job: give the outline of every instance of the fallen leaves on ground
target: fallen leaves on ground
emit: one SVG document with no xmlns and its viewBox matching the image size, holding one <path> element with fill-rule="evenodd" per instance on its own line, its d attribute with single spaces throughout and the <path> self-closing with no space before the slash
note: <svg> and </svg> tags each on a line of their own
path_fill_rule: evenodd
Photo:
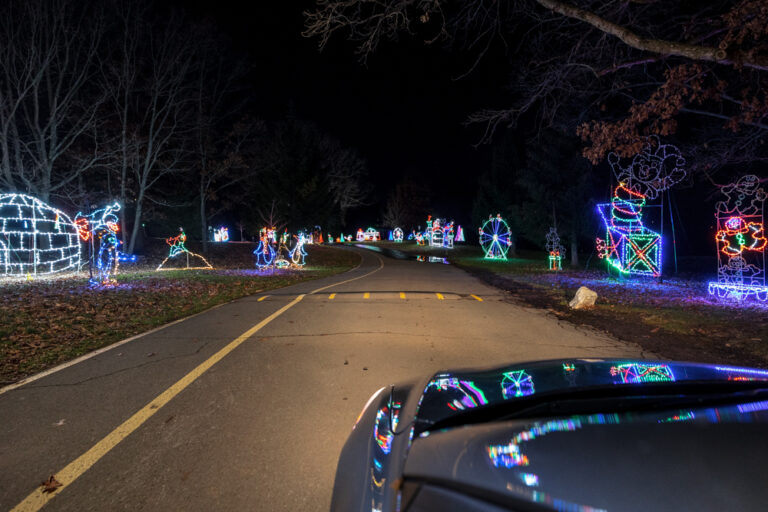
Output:
<svg viewBox="0 0 768 512">
<path fill-rule="evenodd" d="M 45 280 L 21 281 L 0 281 L 0 385 L 9 384 L 43 369 L 72 359 L 90 351 L 171 321 L 250 294 L 332 274 L 351 268 L 358 263 L 359 257 L 351 252 L 313 246 L 306 268 L 299 270 L 280 270 L 260 272 L 253 268 L 198 271 L 198 270 L 158 272 L 144 270 L 134 271 L 124 264 L 116 286 L 96 288 L 89 287 L 85 277 L 63 277 Z"/>
<path fill-rule="evenodd" d="M 40 484 L 42 488 L 42 492 L 47 493 L 51 493 L 63 485 L 56 480 L 54 475 L 51 475 L 48 479 L 44 481 Z"/>
</svg>

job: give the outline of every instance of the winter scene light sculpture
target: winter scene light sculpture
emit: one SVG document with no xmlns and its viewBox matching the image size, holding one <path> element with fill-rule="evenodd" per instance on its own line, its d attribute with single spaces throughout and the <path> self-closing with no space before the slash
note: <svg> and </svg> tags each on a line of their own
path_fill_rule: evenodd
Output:
<svg viewBox="0 0 768 512">
<path fill-rule="evenodd" d="M 92 260 L 97 272 L 97 276 L 91 276 L 90 283 L 96 285 L 108 285 L 117 283 L 114 278 L 119 267 L 118 250 L 121 243 L 117 236 L 119 229 L 117 213 L 121 208 L 120 204 L 116 202 L 86 215 L 78 213 L 75 218 L 75 225 L 82 240 L 90 244 L 93 249 Z M 98 242 L 98 253 L 94 247 Z"/>
<path fill-rule="evenodd" d="M 508 225 L 498 213 L 496 217 L 490 216 L 479 230 L 480 243 L 485 255 L 485 259 L 493 259 L 506 260 L 508 251 L 512 243 L 510 230 Z"/>
<path fill-rule="evenodd" d="M 597 209 L 606 227 L 606 239 L 596 239 L 598 255 L 623 274 L 645 275 L 657 277 L 661 275 L 662 253 L 662 240 L 660 234 L 644 226 L 642 220 L 642 210 L 646 203 L 646 197 L 639 192 L 635 192 L 620 184 L 615 190 L 611 203 L 598 204 Z"/>
<path fill-rule="evenodd" d="M 561 244 L 559 235 L 555 227 L 552 226 L 546 236 L 546 248 L 549 254 L 548 258 L 549 262 L 549 270 L 556 270 L 554 271 L 562 270 L 562 260 L 565 256 L 565 249 Z"/>
<path fill-rule="evenodd" d="M 726 198 L 715 205 L 717 224 L 716 238 L 718 261 L 718 280 L 709 283 L 708 292 L 714 296 L 739 300 L 752 299 L 764 302 L 768 301 L 768 288 L 766 281 L 766 247 L 768 243 L 765 232 L 764 206 L 767 196 L 756 175 L 748 175 L 741 178 L 738 182 L 722 187 L 721 191 Z"/>
<path fill-rule="evenodd" d="M 403 231 L 401 228 L 397 227 L 393 230 L 393 241 L 396 242 L 403 242 Z"/>
<path fill-rule="evenodd" d="M 274 238 L 274 228 L 267 228 L 265 227 L 260 230 L 260 239 L 259 244 L 253 252 L 256 257 L 256 266 L 261 269 L 271 266 L 275 260 L 276 252 L 271 243 Z"/>
<path fill-rule="evenodd" d="M 211 269 L 213 268 L 207 260 L 201 255 L 191 252 L 186 248 L 185 243 L 187 238 L 183 228 L 179 227 L 180 232 L 178 236 L 166 238 L 166 242 L 170 247 L 169 255 L 163 260 L 156 270 L 172 270 L 175 268 L 162 268 L 168 260 L 173 259 L 181 255 L 185 255 L 186 259 L 186 263 L 184 269 Z M 199 258 L 205 266 L 190 266 L 190 257 L 195 258 Z"/>
<path fill-rule="evenodd" d="M 66 214 L 31 196 L 20 194 L 1 194 L 0 199 L 0 275 L 19 276 L 53 274 L 53 273 L 77 270 L 80 264 L 80 245 L 76 226 Z"/>
<path fill-rule="evenodd" d="M 307 253 L 304 247 L 306 239 L 303 233 L 299 233 L 296 237 L 296 244 L 294 248 L 290 251 L 290 259 L 294 266 L 303 267 L 305 264 L 305 260 Z"/>
</svg>

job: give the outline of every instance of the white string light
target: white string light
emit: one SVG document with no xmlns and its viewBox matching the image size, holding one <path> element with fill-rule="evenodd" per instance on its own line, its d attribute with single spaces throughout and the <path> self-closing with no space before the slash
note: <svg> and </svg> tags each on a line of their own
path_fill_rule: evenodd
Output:
<svg viewBox="0 0 768 512">
<path fill-rule="evenodd" d="M 77 270 L 80 264 L 80 246 L 77 230 L 69 216 L 31 196 L 13 193 L 0 195 L 0 275 L 18 276 L 51 274 L 61 272 Z"/>
</svg>

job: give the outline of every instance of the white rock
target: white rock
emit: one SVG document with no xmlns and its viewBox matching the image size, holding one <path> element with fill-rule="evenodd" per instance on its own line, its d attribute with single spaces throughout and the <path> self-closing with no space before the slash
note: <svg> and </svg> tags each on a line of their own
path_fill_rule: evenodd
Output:
<svg viewBox="0 0 768 512">
<path fill-rule="evenodd" d="M 594 306 L 596 300 L 598 296 L 598 294 L 585 286 L 581 286 L 577 291 L 574 297 L 569 304 L 570 308 L 575 309 L 579 309 L 588 308 Z"/>
</svg>

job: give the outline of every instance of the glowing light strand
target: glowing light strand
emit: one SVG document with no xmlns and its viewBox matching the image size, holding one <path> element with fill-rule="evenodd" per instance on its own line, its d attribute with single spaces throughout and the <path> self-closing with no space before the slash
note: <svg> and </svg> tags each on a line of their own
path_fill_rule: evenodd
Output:
<svg viewBox="0 0 768 512">
<path fill-rule="evenodd" d="M 64 213 L 31 196 L 15 194 L 0 194 L 0 275 L 16 276 L 37 275 L 46 275 L 69 271 L 77 271 L 81 262 L 81 248 L 78 236 L 79 230 L 77 225 Z"/>
<path fill-rule="evenodd" d="M 119 265 L 118 250 L 121 244 L 117 236 L 119 229 L 117 213 L 121 208 L 120 204 L 116 202 L 86 215 L 78 212 L 75 219 L 81 239 L 85 242 L 98 243 L 98 252 L 94 251 L 92 258 L 98 274 L 90 279 L 92 285 L 112 285 L 117 283 L 115 279 Z"/>
<path fill-rule="evenodd" d="M 708 282 L 708 294 L 723 299 L 733 299 L 738 301 L 753 300 L 764 302 L 768 301 L 768 288 L 766 281 L 766 247 L 768 243 L 765 234 L 764 204 L 767 196 L 756 175 L 746 175 L 738 181 L 720 188 L 726 198 L 715 205 L 715 216 L 717 220 L 717 229 L 715 240 L 717 246 L 718 266 L 717 281 Z"/>
<path fill-rule="evenodd" d="M 257 268 L 262 269 L 270 267 L 275 263 L 276 252 L 271 242 L 274 240 L 274 228 L 263 227 L 260 231 L 260 240 L 258 246 L 253 252 L 256 257 L 256 264 Z"/>
<path fill-rule="evenodd" d="M 479 229 L 480 243 L 485 255 L 485 259 L 489 259 L 506 260 L 508 251 L 512 244 L 511 233 L 508 225 L 498 213 L 496 217 L 490 216 L 488 220 Z"/>
<path fill-rule="evenodd" d="M 640 275 L 657 277 L 661 275 L 662 265 L 662 239 L 660 234 L 644 226 L 642 220 L 642 210 L 646 203 L 645 196 L 620 184 L 614 191 L 614 196 L 611 203 L 598 204 L 597 209 L 606 227 L 606 239 L 596 239 L 598 256 L 604 259 L 613 267 L 625 275 Z"/>
<path fill-rule="evenodd" d="M 178 236 L 166 238 L 166 242 L 170 247 L 169 254 L 160 264 L 155 271 L 168 270 L 179 270 L 175 268 L 162 268 L 168 260 L 173 259 L 181 255 L 186 255 L 186 264 L 183 270 L 202 269 L 211 269 L 213 268 L 207 260 L 202 256 L 188 250 L 185 245 L 187 237 L 182 227 L 178 228 L 180 232 Z M 198 258 L 203 262 L 204 266 L 189 266 L 189 257 Z"/>
<path fill-rule="evenodd" d="M 562 270 L 562 260 L 565 256 L 565 248 L 561 245 L 559 236 L 555 227 L 550 227 L 549 231 L 546 235 L 546 248 L 548 252 L 549 270 L 553 270 L 555 271 Z"/>
<path fill-rule="evenodd" d="M 614 153 L 609 154 L 608 161 L 618 181 L 625 184 L 628 188 L 652 200 L 657 198 L 660 192 L 667 190 L 684 179 L 687 175 L 685 168 L 686 161 L 676 146 L 669 144 L 661 144 L 658 137 L 654 135 L 649 137 L 648 141 L 627 167 L 621 166 L 619 156 Z"/>
</svg>

